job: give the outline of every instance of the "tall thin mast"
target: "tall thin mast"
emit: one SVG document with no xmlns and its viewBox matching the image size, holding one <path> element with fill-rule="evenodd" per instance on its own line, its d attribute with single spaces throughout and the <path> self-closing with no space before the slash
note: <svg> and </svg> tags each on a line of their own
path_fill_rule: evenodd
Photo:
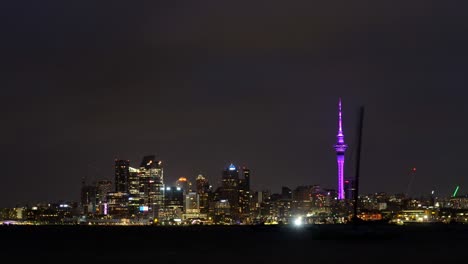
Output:
<svg viewBox="0 0 468 264">
<path fill-rule="evenodd" d="M 362 133 L 363 127 L 364 113 L 364 109 L 363 105 L 360 109 L 358 133 L 357 155 L 356 167 L 355 182 L 354 206 L 353 220 L 356 222 L 357 221 L 358 209 L 359 186 L 360 166 L 361 149 L 362 141 Z"/>
</svg>

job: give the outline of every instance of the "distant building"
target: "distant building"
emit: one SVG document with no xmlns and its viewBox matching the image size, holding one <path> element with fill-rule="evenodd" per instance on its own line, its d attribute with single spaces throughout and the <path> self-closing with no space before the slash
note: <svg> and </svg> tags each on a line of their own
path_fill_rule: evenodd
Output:
<svg viewBox="0 0 468 264">
<path fill-rule="evenodd" d="M 115 163 L 115 192 L 119 192 L 128 193 L 128 189 L 129 169 L 129 160 L 117 160 L 116 158 Z"/>
<path fill-rule="evenodd" d="M 248 168 L 244 167 L 242 169 L 242 173 L 243 177 L 239 180 L 239 202 L 238 200 L 240 217 L 241 221 L 246 223 L 251 221 L 251 204 L 252 196 L 250 188 L 250 171 Z"/>
<path fill-rule="evenodd" d="M 108 180 L 101 180 L 97 182 L 97 187 L 96 185 L 97 191 L 97 213 L 103 215 L 107 214 L 107 194 L 111 192 L 112 192 L 113 188 L 112 181 Z"/>
<path fill-rule="evenodd" d="M 250 177 L 251 173 L 250 169 L 249 169 L 245 167 L 242 168 L 243 180 L 243 189 L 248 190 L 250 190 L 251 186 L 250 185 Z"/>
<path fill-rule="evenodd" d="M 112 192 L 107 194 L 107 209 L 106 207 L 107 214 L 115 218 L 127 218 L 128 216 L 128 195 L 127 193 L 119 192 Z"/>
<path fill-rule="evenodd" d="M 157 217 L 160 209 L 163 209 L 164 205 L 164 190 L 165 192 L 163 177 L 163 171 L 162 162 L 156 160 L 154 155 L 144 157 L 139 169 L 140 173 L 139 181 L 140 189 L 140 197 L 145 205 L 149 207 L 150 212 L 152 216 Z"/>
<path fill-rule="evenodd" d="M 139 197 L 140 195 L 140 170 L 135 168 L 130 167 L 129 170 L 129 174 L 127 183 L 128 187 L 128 192 L 131 197 Z"/>
<path fill-rule="evenodd" d="M 232 223 L 233 220 L 231 214 L 232 209 L 231 208 L 229 201 L 225 199 L 224 199 L 212 202 L 214 204 L 209 208 L 213 208 L 214 222 L 217 223 Z"/>
<path fill-rule="evenodd" d="M 176 182 L 176 187 L 179 187 L 183 189 L 184 190 L 184 194 L 186 194 L 192 191 L 192 185 L 190 181 L 185 177 L 180 177 Z"/>
<path fill-rule="evenodd" d="M 196 193 L 198 194 L 199 198 L 199 205 L 200 213 L 207 214 L 209 213 L 209 204 L 212 191 L 212 190 L 211 186 L 208 181 L 204 176 L 200 174 L 200 175 L 197 176 L 196 181 Z"/>
<path fill-rule="evenodd" d="M 182 188 L 180 187 L 165 187 L 165 207 L 164 212 L 166 220 L 167 219 L 182 218 L 182 216 L 184 209 L 184 192 Z"/>
<path fill-rule="evenodd" d="M 230 214 L 234 219 L 238 219 L 240 217 L 239 200 L 239 171 L 237 167 L 233 164 L 229 166 L 223 171 L 221 188 L 219 190 L 219 200 L 227 200 L 229 204 L 229 207 L 231 211 Z"/>
<path fill-rule="evenodd" d="M 201 174 L 199 174 L 196 179 L 196 192 L 199 194 L 207 193 L 211 191 L 211 187 L 207 179 Z"/>
<path fill-rule="evenodd" d="M 200 208 L 199 195 L 195 192 L 190 192 L 185 195 L 185 213 L 190 214 L 196 213 L 200 213 Z"/>
<path fill-rule="evenodd" d="M 129 168 L 128 187 L 129 200 L 128 205 L 129 213 L 131 217 L 135 217 L 143 211 L 139 210 L 145 205 L 143 200 L 140 196 L 140 175 L 141 173 L 139 169 L 133 168 L 131 167 Z"/>
<path fill-rule="evenodd" d="M 284 186 L 282 187 L 282 191 L 281 193 L 282 199 L 287 200 L 292 200 L 292 190 L 289 188 Z"/>
<path fill-rule="evenodd" d="M 82 213 L 86 215 L 87 214 L 94 214 L 96 211 L 97 195 L 97 191 L 96 186 L 92 185 L 87 185 L 83 179 L 82 183 L 81 192 L 81 201 Z"/>
<path fill-rule="evenodd" d="M 352 200 L 351 201 L 355 199 L 354 197 L 355 193 L 355 182 L 354 178 L 345 178 L 344 183 L 344 185 L 345 199 L 350 200 Z"/>
</svg>

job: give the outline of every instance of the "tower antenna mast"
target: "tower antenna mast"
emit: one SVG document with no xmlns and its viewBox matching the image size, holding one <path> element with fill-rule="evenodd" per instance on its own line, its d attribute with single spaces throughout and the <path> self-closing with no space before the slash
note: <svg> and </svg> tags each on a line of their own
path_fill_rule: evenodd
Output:
<svg viewBox="0 0 468 264">
<path fill-rule="evenodd" d="M 337 190 L 338 196 L 338 200 L 342 200 L 345 198 L 344 191 L 344 158 L 345 152 L 348 146 L 345 144 L 344 140 L 344 136 L 342 126 L 342 108 L 341 97 L 339 98 L 338 109 L 338 127 L 337 142 L 334 146 L 335 151 L 337 156 L 338 176 L 338 186 Z"/>
</svg>

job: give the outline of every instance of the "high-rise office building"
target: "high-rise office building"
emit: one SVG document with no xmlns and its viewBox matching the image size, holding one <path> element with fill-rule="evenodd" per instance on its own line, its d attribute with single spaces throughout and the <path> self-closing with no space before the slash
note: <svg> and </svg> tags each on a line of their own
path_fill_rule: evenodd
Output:
<svg viewBox="0 0 468 264">
<path fill-rule="evenodd" d="M 248 168 L 244 167 L 242 169 L 242 173 L 243 177 L 239 180 L 239 210 L 241 221 L 248 222 L 250 221 L 251 217 L 250 218 L 251 208 L 251 201 L 252 197 L 250 187 L 250 171 Z"/>
<path fill-rule="evenodd" d="M 195 192 L 190 192 L 185 195 L 185 213 L 188 214 L 195 214 L 200 213 L 200 208 L 199 195 Z"/>
<path fill-rule="evenodd" d="M 113 191 L 114 185 L 113 187 L 112 181 L 108 180 L 100 180 L 97 182 L 96 189 L 96 199 L 97 205 L 96 209 L 97 213 L 103 215 L 107 214 L 107 194 Z"/>
<path fill-rule="evenodd" d="M 128 188 L 129 168 L 129 160 L 117 160 L 116 158 L 115 163 L 115 192 L 119 192 L 126 193 L 128 192 Z"/>
<path fill-rule="evenodd" d="M 179 187 L 183 189 L 184 190 L 184 194 L 186 194 L 192 191 L 192 185 L 190 181 L 185 177 L 180 177 L 176 182 L 176 187 Z"/>
<path fill-rule="evenodd" d="M 338 180 L 338 189 L 337 187 L 338 200 L 341 200 L 345 198 L 344 187 L 344 164 L 345 152 L 348 146 L 345 144 L 344 140 L 344 136 L 342 126 L 342 108 L 341 99 L 340 97 L 338 108 L 339 106 L 338 117 L 339 117 L 338 122 L 338 127 L 337 142 L 334 146 L 335 151 L 337 156 Z"/>
<path fill-rule="evenodd" d="M 143 200 L 140 196 L 140 170 L 135 168 L 130 167 L 129 170 L 129 174 L 127 186 L 128 186 L 128 192 L 129 196 L 128 207 L 129 214 L 132 218 L 133 217 L 145 210 L 139 210 L 141 209 L 148 208 L 146 207 L 140 207 L 145 205 Z"/>
<path fill-rule="evenodd" d="M 345 199 L 350 200 L 354 200 L 355 189 L 355 185 L 354 178 L 345 178 L 344 181 L 344 187 L 345 195 Z"/>
<path fill-rule="evenodd" d="M 199 205 L 200 213 L 204 214 L 208 214 L 209 212 L 209 200 L 211 192 L 211 187 L 208 181 L 204 176 L 200 174 L 200 175 L 197 176 L 196 181 L 196 189 L 197 193 L 199 196 Z"/>
<path fill-rule="evenodd" d="M 129 170 L 129 174 L 127 186 L 128 186 L 128 192 L 131 198 L 132 197 L 139 197 L 140 191 L 140 170 L 135 168 L 130 167 Z"/>
<path fill-rule="evenodd" d="M 83 179 L 82 183 L 81 192 L 81 205 L 83 214 L 94 214 L 96 211 L 96 204 L 97 200 L 96 187 L 95 185 L 87 185 L 84 179 Z"/>
<path fill-rule="evenodd" d="M 147 205 L 153 218 L 157 218 L 159 210 L 164 208 L 164 191 L 165 193 L 163 178 L 163 171 L 162 162 L 156 160 L 154 155 L 144 157 L 139 169 L 140 173 L 139 181 L 140 189 L 140 198 L 142 199 L 143 203 Z"/>
<path fill-rule="evenodd" d="M 107 209 L 106 207 L 107 214 L 115 218 L 127 218 L 128 216 L 128 194 L 123 192 L 112 192 L 107 194 Z"/>
<path fill-rule="evenodd" d="M 239 170 L 234 164 L 230 164 L 223 172 L 222 177 L 222 182 L 219 194 L 219 200 L 227 200 L 231 211 L 231 215 L 234 219 L 238 219 L 240 217 L 239 200 Z"/>
<path fill-rule="evenodd" d="M 196 179 L 196 192 L 199 194 L 205 193 L 209 192 L 211 187 L 207 179 L 201 174 L 199 174 Z"/>
<path fill-rule="evenodd" d="M 169 220 L 177 218 L 182 218 L 182 215 L 184 211 L 184 192 L 182 188 L 178 187 L 165 187 L 165 208 L 164 212 L 165 218 Z"/>
<path fill-rule="evenodd" d="M 249 169 L 245 167 L 243 167 L 242 170 L 243 177 L 243 181 L 244 185 L 243 188 L 247 190 L 250 190 L 250 169 Z"/>
<path fill-rule="evenodd" d="M 99 180 L 97 183 L 97 202 L 100 204 L 107 202 L 107 193 L 112 192 L 113 190 L 112 181 L 108 180 Z"/>
</svg>

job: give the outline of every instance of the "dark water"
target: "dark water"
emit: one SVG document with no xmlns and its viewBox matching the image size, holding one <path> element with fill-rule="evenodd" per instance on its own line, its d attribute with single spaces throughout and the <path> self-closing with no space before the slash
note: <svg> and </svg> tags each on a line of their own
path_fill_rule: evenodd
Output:
<svg viewBox="0 0 468 264">
<path fill-rule="evenodd" d="M 308 263 L 453 263 L 468 263 L 468 226 L 463 225 L 409 226 L 343 226 L 322 225 L 297 228 L 286 226 L 204 226 L 182 227 L 109 227 L 87 226 L 0 226 L 1 253 L 3 257 L 10 256 L 22 262 L 37 263 L 107 263 L 111 262 L 180 263 L 281 263 L 285 264 Z"/>
</svg>

